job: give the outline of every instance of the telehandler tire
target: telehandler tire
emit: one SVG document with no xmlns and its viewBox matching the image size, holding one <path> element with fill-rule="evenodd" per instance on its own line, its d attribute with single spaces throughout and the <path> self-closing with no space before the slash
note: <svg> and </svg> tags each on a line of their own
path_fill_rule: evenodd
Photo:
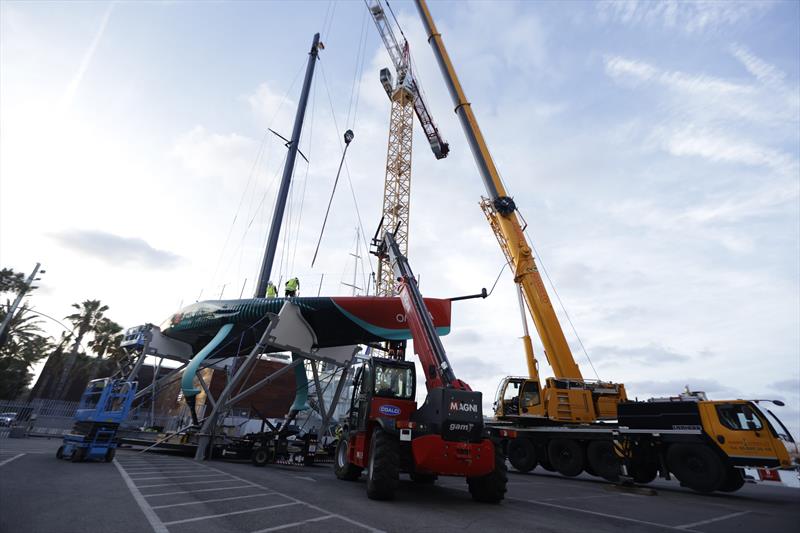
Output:
<svg viewBox="0 0 800 533">
<path fill-rule="evenodd" d="M 570 477 L 578 476 L 583 470 L 584 464 L 584 451 L 581 445 L 576 441 L 569 439 L 553 439 L 548 445 L 548 456 L 553 467 L 561 474 Z"/>
<path fill-rule="evenodd" d="M 670 470 L 682 484 L 697 492 L 708 493 L 715 491 L 722 485 L 725 478 L 726 472 L 722 461 L 714 451 L 707 447 L 701 445 L 676 443 L 671 445 L 667 453 L 667 464 Z"/>
<path fill-rule="evenodd" d="M 377 426 L 372 434 L 367 472 L 367 494 L 370 499 L 381 500 L 388 500 L 393 499 L 396 488 L 399 482 L 399 442 L 397 438 L 385 432 Z"/>
<path fill-rule="evenodd" d="M 64 447 L 63 445 L 59 447 L 56 453 L 57 460 L 58 459 L 63 459 L 64 457 Z"/>
<path fill-rule="evenodd" d="M 744 474 L 741 469 L 731 467 L 726 472 L 724 480 L 717 490 L 724 492 L 736 492 L 744 486 L 745 482 Z"/>
<path fill-rule="evenodd" d="M 106 453 L 104 459 L 105 462 L 112 462 L 115 456 L 115 448 L 109 448 Z"/>
<path fill-rule="evenodd" d="M 495 469 L 488 474 L 480 477 L 467 478 L 468 485 L 470 494 L 475 501 L 486 503 L 498 503 L 503 500 L 507 489 L 507 468 L 505 462 L 505 458 L 502 453 L 499 446 L 495 445 Z"/>
<path fill-rule="evenodd" d="M 619 481 L 620 464 L 619 460 L 614 452 L 613 445 L 607 441 L 592 441 L 588 444 L 586 453 L 588 462 L 594 472 L 593 474 L 612 482 Z"/>
<path fill-rule="evenodd" d="M 526 473 L 534 469 L 537 464 L 537 456 L 535 446 L 529 439 L 522 437 L 518 437 L 508 442 L 508 459 L 514 469 L 520 472 Z"/>
<path fill-rule="evenodd" d="M 341 480 L 352 481 L 357 480 L 360 476 L 363 469 L 349 462 L 348 457 L 348 440 L 344 437 L 340 439 L 335 452 L 335 468 L 334 468 L 336 477 Z"/>
</svg>

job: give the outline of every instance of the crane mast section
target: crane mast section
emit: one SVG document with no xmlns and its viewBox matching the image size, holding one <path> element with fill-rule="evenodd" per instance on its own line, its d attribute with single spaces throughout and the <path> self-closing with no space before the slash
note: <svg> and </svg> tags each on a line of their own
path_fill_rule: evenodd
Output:
<svg viewBox="0 0 800 533">
<path fill-rule="evenodd" d="M 470 105 L 466 97 L 445 47 L 426 5 L 420 0 L 415 0 L 427 33 L 428 39 L 446 82 L 458 115 L 489 197 L 481 205 L 514 273 L 516 283 L 521 286 L 534 323 L 545 350 L 547 359 L 557 378 L 582 379 L 582 375 L 575 361 L 546 291 L 516 212 L 516 207 L 506 191 Z"/>
</svg>

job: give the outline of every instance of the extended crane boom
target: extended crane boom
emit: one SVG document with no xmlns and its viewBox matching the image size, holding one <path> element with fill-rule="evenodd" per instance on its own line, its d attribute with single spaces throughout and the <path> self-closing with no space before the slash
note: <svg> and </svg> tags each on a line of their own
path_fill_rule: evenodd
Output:
<svg viewBox="0 0 800 533">
<path fill-rule="evenodd" d="M 531 247 L 528 243 L 513 199 L 507 192 L 441 38 L 424 0 L 415 0 L 432 48 L 452 98 L 458 116 L 487 192 L 488 197 L 482 199 L 481 206 L 514 274 L 514 278 L 527 305 L 544 348 L 546 358 L 558 382 L 548 381 L 543 402 L 538 401 L 541 387 L 536 363 L 529 337 L 524 337 L 527 360 L 531 381 L 535 381 L 537 403 L 524 410 L 526 414 L 546 416 L 557 419 L 582 421 L 616 417 L 616 402 L 625 398 L 624 385 L 608 383 L 590 383 L 584 379 L 571 351 L 535 262 Z"/>
</svg>

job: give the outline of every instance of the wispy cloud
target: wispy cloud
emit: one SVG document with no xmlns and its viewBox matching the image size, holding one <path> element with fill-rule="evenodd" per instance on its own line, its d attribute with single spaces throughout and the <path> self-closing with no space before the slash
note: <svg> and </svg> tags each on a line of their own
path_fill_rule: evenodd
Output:
<svg viewBox="0 0 800 533">
<path fill-rule="evenodd" d="M 111 2 L 104 13 L 97 31 L 92 41 L 83 56 L 77 71 L 67 86 L 63 98 L 63 105 L 68 108 L 72 103 L 85 74 L 89 67 L 96 51 L 106 30 L 115 2 Z"/>
<path fill-rule="evenodd" d="M 736 0 L 698 0 L 690 2 L 677 0 L 652 1 L 648 0 L 603 0 L 596 5 L 602 21 L 611 21 L 633 26 L 660 27 L 680 30 L 689 33 L 707 32 L 720 27 L 733 25 L 753 18 L 769 10 L 773 3 L 768 1 Z"/>
<path fill-rule="evenodd" d="M 144 240 L 139 238 L 125 237 L 98 230 L 71 230 L 52 235 L 52 237 L 65 247 L 115 266 L 135 266 L 151 268 L 171 268 L 175 266 L 181 261 L 181 257 L 169 251 L 156 249 Z"/>
</svg>

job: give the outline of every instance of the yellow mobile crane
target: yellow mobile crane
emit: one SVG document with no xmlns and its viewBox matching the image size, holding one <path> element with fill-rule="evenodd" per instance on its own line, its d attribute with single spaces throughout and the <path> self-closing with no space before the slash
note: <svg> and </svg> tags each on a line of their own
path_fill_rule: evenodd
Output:
<svg viewBox="0 0 800 533">
<path fill-rule="evenodd" d="M 757 400 L 709 401 L 703 392 L 687 392 L 676 397 L 653 399 L 646 402 L 628 401 L 623 384 L 585 380 L 572 355 L 538 270 L 514 201 L 506 191 L 425 1 L 415 0 L 431 46 L 444 77 L 488 195 L 481 202 L 481 206 L 513 272 L 518 288 L 529 376 L 525 378 L 506 377 L 497 393 L 494 428 L 505 441 L 508 458 L 517 470 L 528 471 L 538 465 L 573 477 L 584 471 L 613 481 L 623 476 L 638 482 L 650 482 L 659 474 L 668 479 L 672 473 L 686 486 L 701 492 L 738 490 L 744 483 L 743 468 L 750 467 L 776 469 L 798 468 L 800 457 L 797 444 L 780 420 Z M 523 301 L 527 304 L 554 375 L 542 387 L 527 327 Z"/>
</svg>

